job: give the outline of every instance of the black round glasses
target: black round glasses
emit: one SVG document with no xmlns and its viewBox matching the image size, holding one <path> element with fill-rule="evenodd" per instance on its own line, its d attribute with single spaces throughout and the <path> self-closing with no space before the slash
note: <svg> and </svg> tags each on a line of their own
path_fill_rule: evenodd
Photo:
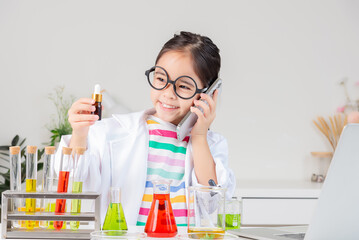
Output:
<svg viewBox="0 0 359 240">
<path fill-rule="evenodd" d="M 145 72 L 145 74 L 151 87 L 157 90 L 162 90 L 166 88 L 169 83 L 173 85 L 174 93 L 179 97 L 183 99 L 190 99 L 194 97 L 197 93 L 201 93 L 205 92 L 208 88 L 199 89 L 194 79 L 188 76 L 181 76 L 174 80 L 170 80 L 167 71 L 163 68 L 159 66 L 154 66 Z"/>
</svg>

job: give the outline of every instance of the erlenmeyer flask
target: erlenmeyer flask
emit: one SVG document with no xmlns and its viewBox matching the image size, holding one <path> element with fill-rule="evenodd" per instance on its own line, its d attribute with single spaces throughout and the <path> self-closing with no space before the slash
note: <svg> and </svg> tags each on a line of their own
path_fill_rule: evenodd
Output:
<svg viewBox="0 0 359 240">
<path fill-rule="evenodd" d="M 121 203 L 120 199 L 121 195 L 119 187 L 111 187 L 110 190 L 110 203 L 108 207 L 105 219 L 102 230 L 128 230 L 127 225 L 123 209 Z"/>
<path fill-rule="evenodd" d="M 145 231 L 149 237 L 153 237 L 166 238 L 173 237 L 177 235 L 177 227 L 170 200 L 170 182 L 163 180 L 159 180 L 157 181 L 153 181 L 153 190 L 154 192 L 153 196 L 153 200 L 149 214 L 147 220 L 145 227 Z"/>
</svg>

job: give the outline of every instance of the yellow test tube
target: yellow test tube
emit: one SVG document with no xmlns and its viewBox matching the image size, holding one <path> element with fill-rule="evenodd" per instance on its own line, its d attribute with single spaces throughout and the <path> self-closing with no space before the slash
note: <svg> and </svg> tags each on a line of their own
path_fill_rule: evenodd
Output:
<svg viewBox="0 0 359 240">
<path fill-rule="evenodd" d="M 37 147 L 35 146 L 27 146 L 26 170 L 26 192 L 36 192 L 37 167 Z M 26 214 L 34 214 L 36 210 L 36 199 L 34 199 L 26 198 L 25 204 L 25 208 Z M 35 221 L 27 220 L 26 223 L 26 228 L 30 230 L 34 228 L 35 226 Z"/>
</svg>

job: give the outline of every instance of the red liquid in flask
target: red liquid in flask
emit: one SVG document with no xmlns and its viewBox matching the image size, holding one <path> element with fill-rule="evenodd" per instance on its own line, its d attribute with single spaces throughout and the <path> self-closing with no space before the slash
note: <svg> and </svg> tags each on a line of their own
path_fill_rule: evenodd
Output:
<svg viewBox="0 0 359 240">
<path fill-rule="evenodd" d="M 57 191 L 58 193 L 62 193 L 67 192 L 69 179 L 69 171 L 60 171 L 59 174 L 58 188 Z M 63 214 L 65 211 L 66 203 L 66 199 L 57 199 L 56 201 L 55 214 L 58 215 Z M 60 230 L 63 226 L 63 221 L 54 221 L 54 223 L 53 224 L 55 229 Z"/>
<path fill-rule="evenodd" d="M 153 200 L 145 228 L 145 231 L 149 237 L 169 238 L 177 235 L 177 227 L 170 202 L 170 194 L 153 194 Z"/>
</svg>

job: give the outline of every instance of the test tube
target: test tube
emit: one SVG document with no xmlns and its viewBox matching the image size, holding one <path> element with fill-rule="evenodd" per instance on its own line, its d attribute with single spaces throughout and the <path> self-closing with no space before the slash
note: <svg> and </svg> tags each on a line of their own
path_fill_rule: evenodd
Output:
<svg viewBox="0 0 359 240">
<path fill-rule="evenodd" d="M 68 185 L 70 172 L 73 163 L 72 158 L 72 148 L 64 147 L 62 149 L 62 154 L 60 164 L 59 172 L 59 176 L 57 192 L 60 193 L 66 193 L 68 189 Z M 66 203 L 66 199 L 58 199 L 56 200 L 55 213 L 56 215 L 63 214 L 65 211 Z M 63 221 L 54 221 L 54 228 L 58 230 L 60 230 L 63 226 Z"/>
<path fill-rule="evenodd" d="M 37 147 L 35 146 L 27 146 L 26 170 L 26 192 L 36 192 L 37 167 Z M 34 214 L 36 210 L 36 199 L 34 199 L 26 198 L 25 203 L 26 201 L 26 214 Z M 35 226 L 35 221 L 28 220 L 27 222 L 26 220 L 26 228 L 32 230 Z"/>
<path fill-rule="evenodd" d="M 85 155 L 84 155 L 86 148 L 82 147 L 77 147 L 75 150 L 74 164 L 73 171 L 73 176 L 72 193 L 82 193 L 82 189 L 84 178 L 84 173 Z M 81 211 L 81 200 L 79 199 L 72 199 L 71 202 L 71 213 L 74 214 L 79 214 Z M 78 221 L 70 221 L 70 226 L 72 230 L 76 230 L 79 228 L 80 222 Z"/>
<path fill-rule="evenodd" d="M 54 165 L 55 152 L 56 148 L 52 146 L 47 146 L 49 147 L 45 147 L 44 163 L 42 181 L 42 192 L 49 192 L 53 189 L 54 175 L 54 168 L 53 163 Z M 50 205 L 52 200 L 48 199 L 41 199 L 40 202 L 40 211 L 50 212 L 51 208 Z M 40 223 L 40 227 L 45 228 L 49 227 L 48 226 L 48 221 L 41 221 Z"/>
<path fill-rule="evenodd" d="M 21 163 L 20 146 L 14 146 L 9 148 L 10 154 L 10 161 L 9 159 L 10 165 L 10 190 L 20 192 L 21 190 Z M 11 199 L 11 211 L 13 212 L 17 210 L 20 211 L 21 207 L 21 199 Z M 15 227 L 20 227 L 20 223 L 14 220 L 13 225 Z"/>
</svg>

